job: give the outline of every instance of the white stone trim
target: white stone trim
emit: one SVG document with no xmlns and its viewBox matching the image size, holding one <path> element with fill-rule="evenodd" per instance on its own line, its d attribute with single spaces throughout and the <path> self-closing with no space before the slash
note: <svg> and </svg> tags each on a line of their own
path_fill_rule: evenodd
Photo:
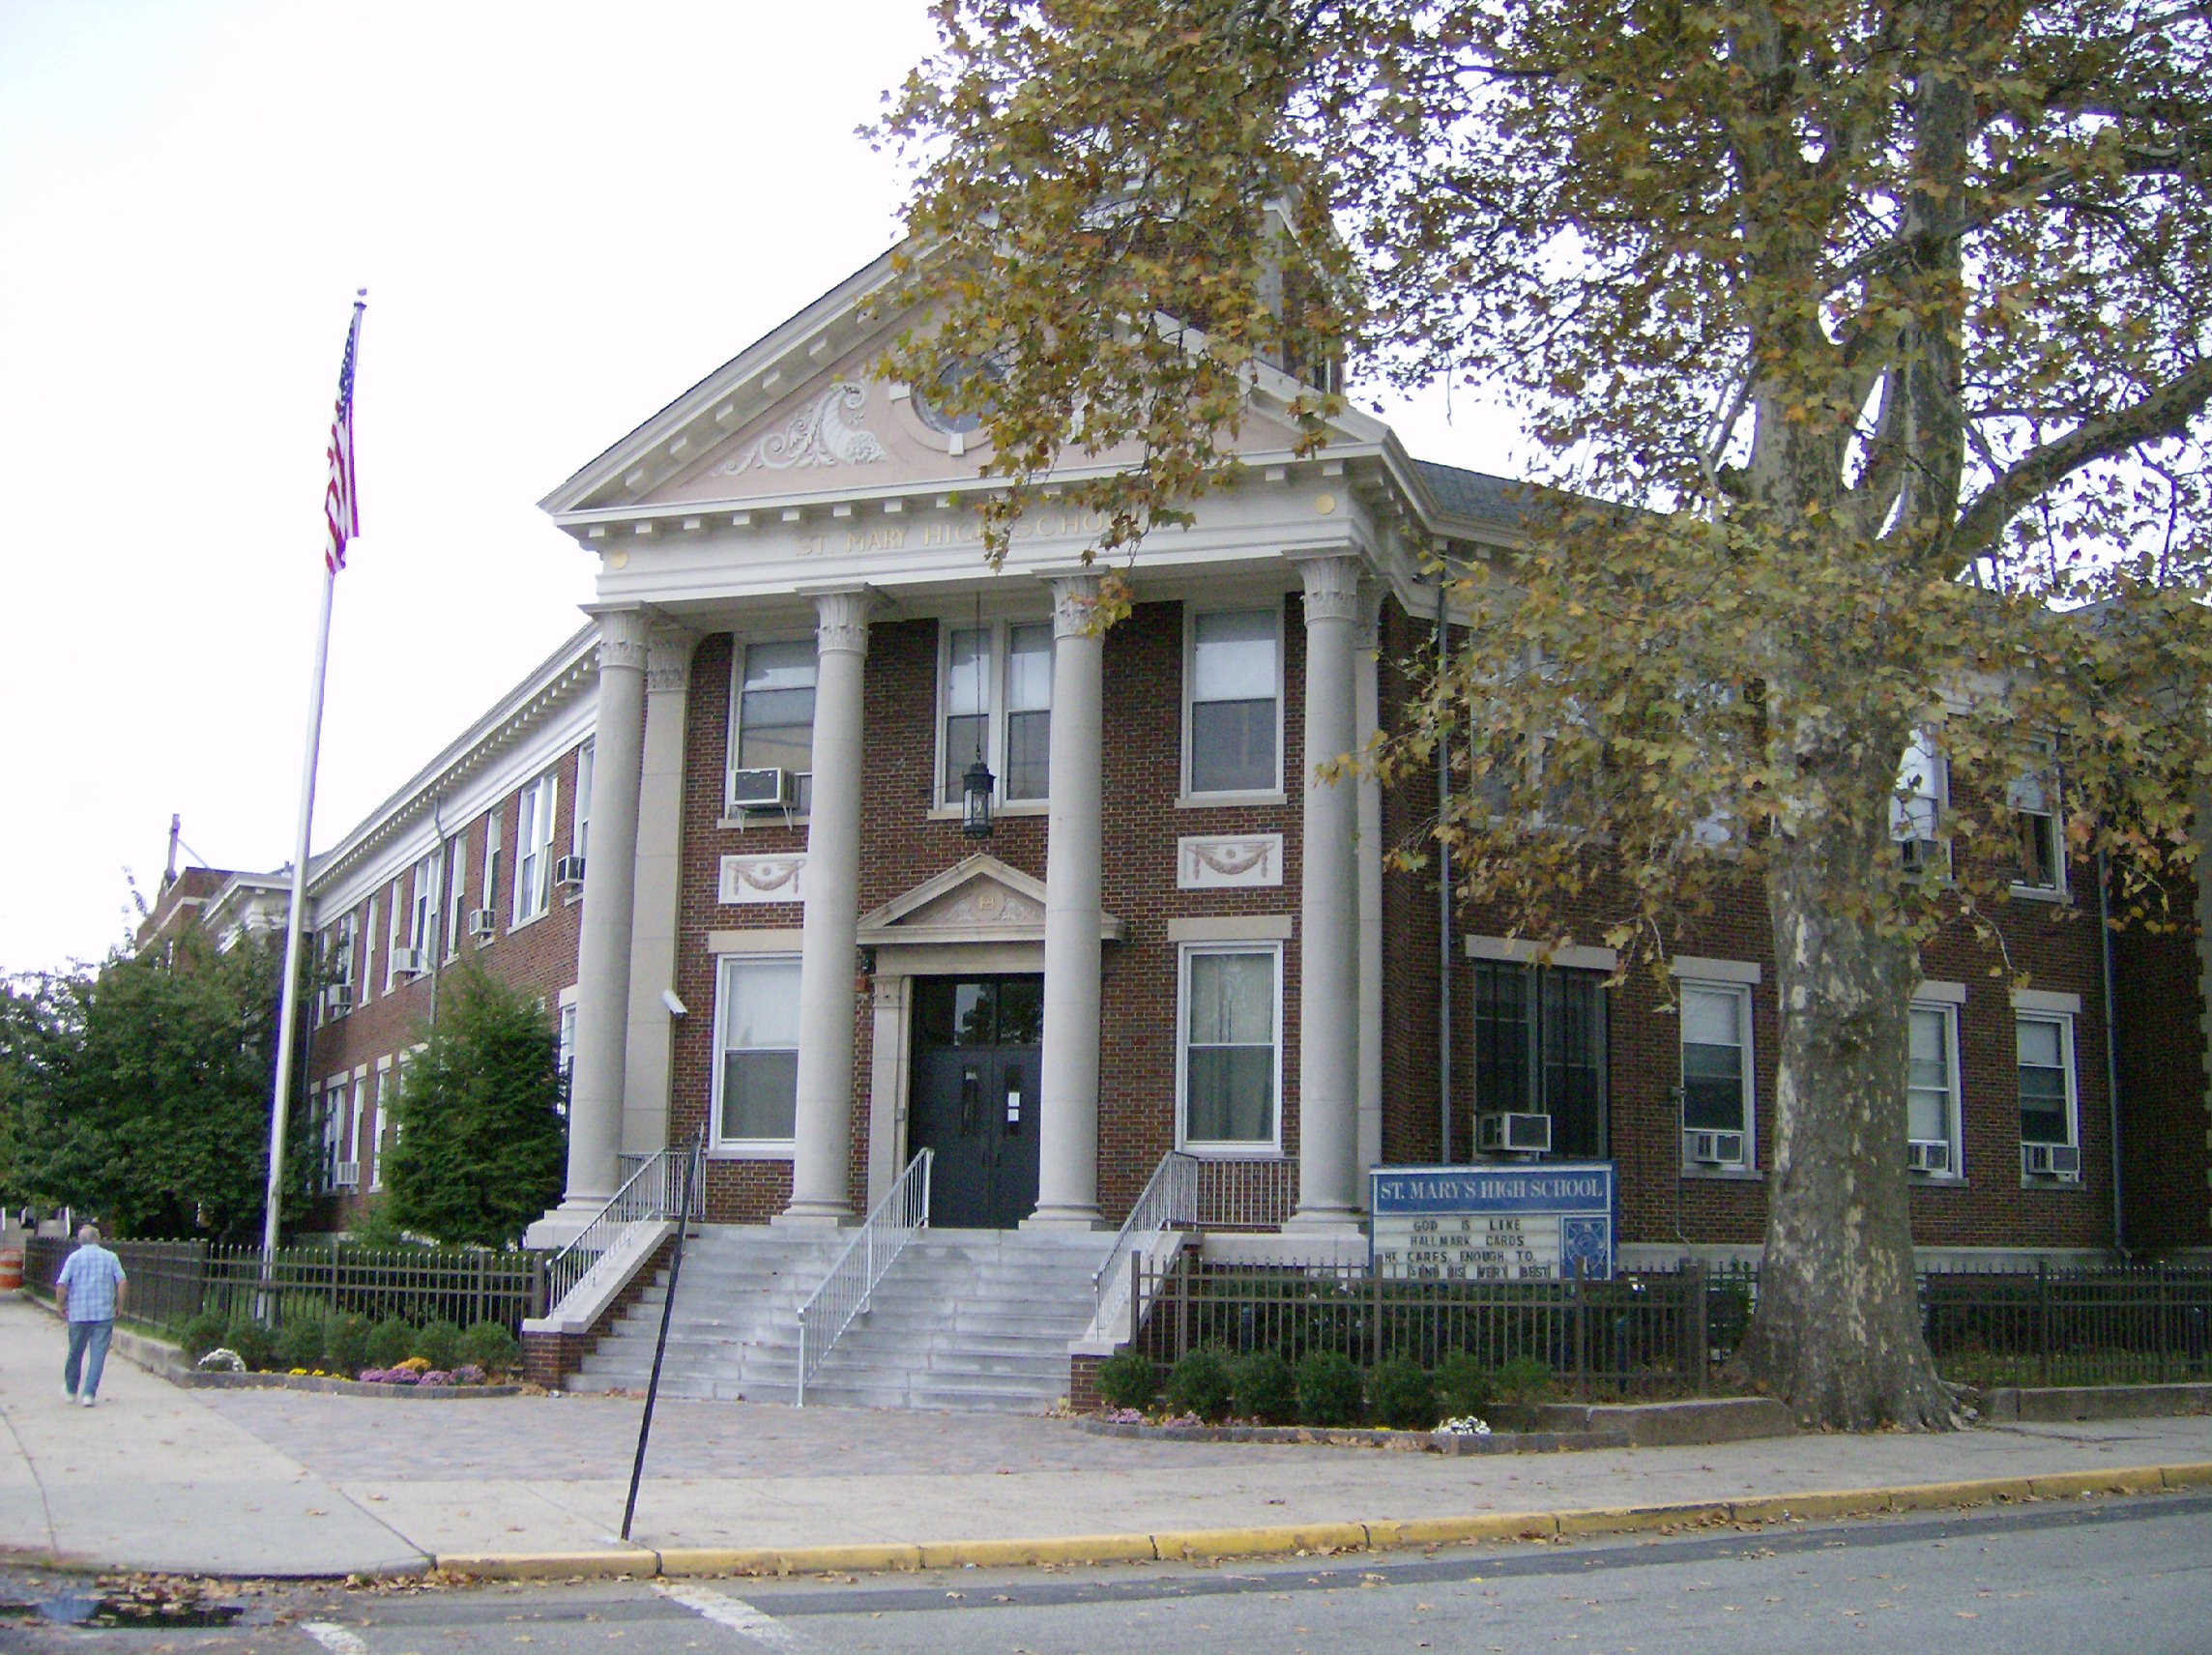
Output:
<svg viewBox="0 0 2212 1655">
<path fill-rule="evenodd" d="M 1762 967 L 1760 962 L 1689 955 L 1678 955 L 1670 960 L 1670 976 L 1707 982 L 1758 987 L 1762 981 Z"/>
<path fill-rule="evenodd" d="M 2082 1009 L 2082 999 L 2078 993 L 2017 988 L 2011 991 L 2011 1003 L 2015 1011 L 2031 1013 L 2080 1015 Z"/>
<path fill-rule="evenodd" d="M 778 954 L 799 952 L 801 946 L 802 931 L 800 927 L 764 927 L 711 931 L 708 936 L 707 951 L 710 955 L 742 954 Z"/>
<path fill-rule="evenodd" d="M 1279 886 L 1283 884 L 1284 833 L 1180 836 L 1178 843 L 1177 883 L 1179 890 L 1244 886 Z"/>
<path fill-rule="evenodd" d="M 1551 949 L 1547 958 L 1545 944 L 1528 940 L 1470 935 L 1464 940 L 1467 958 L 1520 964 L 1546 963 L 1558 968 L 1614 973 L 1618 970 L 1618 950 L 1607 947 L 1566 944 Z"/>
<path fill-rule="evenodd" d="M 729 906 L 803 902 L 805 852 L 750 856 L 725 855 L 719 860 L 717 902 Z"/>
<path fill-rule="evenodd" d="M 1948 981 L 1924 981 L 1915 986 L 1911 998 L 1914 1002 L 1960 1006 L 1966 1002 L 1966 987 L 1964 983 Z"/>
<path fill-rule="evenodd" d="M 1295 915 L 1279 915 L 1176 917 L 1168 920 L 1168 941 L 1175 944 L 1227 942 L 1286 942 L 1295 936 Z"/>
</svg>

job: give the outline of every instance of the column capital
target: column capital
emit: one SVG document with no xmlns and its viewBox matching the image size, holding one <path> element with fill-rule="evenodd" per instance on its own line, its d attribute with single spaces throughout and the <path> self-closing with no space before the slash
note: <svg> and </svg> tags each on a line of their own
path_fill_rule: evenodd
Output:
<svg viewBox="0 0 2212 1655">
<path fill-rule="evenodd" d="M 645 609 L 633 606 L 592 611 L 599 626 L 598 659 L 601 670 L 616 668 L 644 671 L 648 664 L 648 643 L 651 622 Z"/>
<path fill-rule="evenodd" d="M 1056 639 L 1091 634 L 1095 629 L 1099 581 L 1097 575 L 1085 573 L 1053 577 L 1050 582 L 1053 600 L 1053 626 Z"/>
<path fill-rule="evenodd" d="M 686 688 L 692 655 L 699 641 L 699 634 L 686 627 L 668 622 L 658 622 L 652 624 L 648 632 L 646 675 L 648 690 L 654 693 Z"/>
<path fill-rule="evenodd" d="M 848 653 L 865 656 L 867 652 L 869 616 L 873 605 L 871 593 L 865 587 L 817 593 L 814 597 L 818 616 L 817 646 L 820 653 Z"/>
<path fill-rule="evenodd" d="M 1309 624 L 1316 621 L 1358 621 L 1361 580 L 1364 572 L 1363 561 L 1353 556 L 1334 555 L 1299 561 L 1298 567 L 1304 590 L 1304 614 Z"/>
</svg>

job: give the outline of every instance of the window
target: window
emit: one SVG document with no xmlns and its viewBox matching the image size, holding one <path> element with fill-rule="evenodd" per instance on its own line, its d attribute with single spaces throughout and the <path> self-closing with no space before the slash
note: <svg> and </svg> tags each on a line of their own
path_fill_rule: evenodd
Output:
<svg viewBox="0 0 2212 1655">
<path fill-rule="evenodd" d="M 448 901 L 446 952 L 449 962 L 458 956 L 466 905 L 467 860 L 465 843 L 457 838 L 451 843 Z"/>
<path fill-rule="evenodd" d="M 2059 894 L 2065 890 L 2065 874 L 2057 782 L 2054 773 L 2043 772 L 2016 778 L 2008 787 L 2008 801 L 2014 820 L 2018 863 L 2014 884 L 2016 889 Z"/>
<path fill-rule="evenodd" d="M 350 912 L 340 915 L 332 928 L 325 959 L 332 989 L 344 991 L 337 999 L 350 1002 L 352 986 L 355 979 L 355 916 Z"/>
<path fill-rule="evenodd" d="M 1275 1153 L 1280 1147 L 1280 1036 L 1279 949 L 1225 945 L 1186 945 L 1182 958 L 1180 1147 L 1216 1152 Z"/>
<path fill-rule="evenodd" d="M 1278 609 L 1196 614 L 1190 623 L 1186 727 L 1187 793 L 1195 795 L 1281 791 L 1283 784 L 1280 763 L 1280 695 L 1281 614 Z"/>
<path fill-rule="evenodd" d="M 495 911 L 503 833 L 503 811 L 495 807 L 486 819 L 485 851 L 483 859 L 480 909 L 488 915 Z M 491 936 L 487 930 L 482 940 L 488 942 Z"/>
<path fill-rule="evenodd" d="M 438 891 L 442 880 L 441 853 L 434 850 L 420 860 L 415 868 L 412 883 L 407 932 L 409 947 L 422 952 L 425 958 L 435 944 Z"/>
<path fill-rule="evenodd" d="M 1006 801 L 1039 801 L 1048 796 L 1053 637 L 1049 623 L 944 629 L 941 655 L 941 806 L 963 804 L 966 770 L 980 759 L 994 771 L 996 797 Z"/>
<path fill-rule="evenodd" d="M 378 927 L 378 899 L 372 895 L 366 904 L 365 920 L 360 935 L 361 957 L 359 973 L 355 979 L 359 986 L 359 1000 L 364 1003 L 373 999 L 374 944 Z"/>
<path fill-rule="evenodd" d="M 1551 1118 L 1552 1154 L 1564 1158 L 1602 1159 L 1606 1152 L 1606 1027 L 1602 973 L 1490 961 L 1474 962 L 1475 1109 L 1481 1115 L 1515 1113 L 1542 1114 Z"/>
<path fill-rule="evenodd" d="M 404 945 L 403 939 L 408 918 L 402 893 L 405 875 L 393 880 L 390 894 L 390 926 L 387 938 L 386 967 L 383 991 L 388 995 L 393 991 L 398 960 L 398 950 Z"/>
<path fill-rule="evenodd" d="M 739 669 L 734 675 L 732 770 L 780 769 L 794 778 L 792 798 L 800 814 L 810 807 L 812 728 L 817 676 L 816 645 L 812 639 L 742 645 Z"/>
<path fill-rule="evenodd" d="M 564 1119 L 568 1117 L 574 1064 L 577 1007 L 574 1000 L 568 1000 L 559 1006 L 557 1031 L 557 1067 L 560 1080 L 558 1112 Z"/>
<path fill-rule="evenodd" d="M 2075 1084 L 2072 1017 L 2059 1015 L 2016 1016 L 2016 1039 L 2021 1113 L 2021 1137 L 2023 1145 L 2073 1146 L 2076 1142 Z"/>
<path fill-rule="evenodd" d="M 717 1141 L 724 1145 L 788 1147 L 795 1130 L 800 962 L 797 956 L 725 956 L 721 962 L 717 995 L 718 1063 L 714 1102 Z"/>
<path fill-rule="evenodd" d="M 1955 1007 L 1915 1002 L 1909 1009 L 1907 1079 L 1908 1165 L 1913 1172 L 1933 1176 L 1961 1176 L 1960 1094 Z"/>
<path fill-rule="evenodd" d="M 1934 868 L 1948 873 L 1948 849 L 1939 836 L 1939 824 L 1947 797 L 1947 765 L 1929 731 L 1918 732 L 1901 763 L 1896 789 L 1890 800 L 1890 830 L 1905 869 L 1916 873 Z"/>
<path fill-rule="evenodd" d="M 372 1190 L 382 1189 L 381 1163 L 386 1134 L 390 1097 L 391 1069 L 387 1066 L 378 1068 L 375 1078 L 373 1130 L 369 1154 L 368 1189 Z"/>
<path fill-rule="evenodd" d="M 580 748 L 578 754 L 574 810 L 571 838 L 571 856 L 586 857 L 595 771 L 595 743 L 587 741 Z"/>
<path fill-rule="evenodd" d="M 548 907 L 551 888 L 551 847 L 553 842 L 557 781 L 549 771 L 525 787 L 518 797 L 517 823 L 517 856 L 513 902 L 513 925 L 519 925 L 543 914 Z"/>
<path fill-rule="evenodd" d="M 1697 1164 L 1742 1168 L 1752 1164 L 1751 1142 L 1754 1086 L 1751 1054 L 1751 995 L 1747 986 L 1684 983 L 1680 989 L 1681 1097 L 1686 1159 Z"/>
</svg>

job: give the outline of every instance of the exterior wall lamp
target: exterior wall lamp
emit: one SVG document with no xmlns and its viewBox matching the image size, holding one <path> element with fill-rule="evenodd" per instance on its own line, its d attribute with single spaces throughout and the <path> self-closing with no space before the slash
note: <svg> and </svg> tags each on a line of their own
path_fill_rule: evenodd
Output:
<svg viewBox="0 0 2212 1655">
<path fill-rule="evenodd" d="M 963 835 L 973 838 L 989 837 L 993 830 L 992 811 L 995 777 L 979 756 L 963 773 L 964 796 Z"/>
</svg>

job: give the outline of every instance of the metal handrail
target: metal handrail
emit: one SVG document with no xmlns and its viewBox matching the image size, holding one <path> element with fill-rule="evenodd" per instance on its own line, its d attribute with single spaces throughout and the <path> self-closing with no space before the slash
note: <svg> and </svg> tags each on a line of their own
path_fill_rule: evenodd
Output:
<svg viewBox="0 0 2212 1655">
<path fill-rule="evenodd" d="M 1108 1258 L 1093 1275 L 1094 1327 L 1108 1326 L 1110 1317 L 1125 1308 L 1130 1277 L 1128 1260 L 1141 1251 L 1146 1253 L 1166 1230 L 1191 1228 L 1197 1220 L 1200 1164 L 1197 1158 L 1179 1151 L 1169 1151 L 1161 1159 L 1118 1234 Z"/>
<path fill-rule="evenodd" d="M 928 1228 L 932 1149 L 924 1147 L 917 1154 L 837 1257 L 822 1282 L 798 1308 L 798 1359 L 796 1404 L 804 1406 L 806 1383 L 855 1319 L 866 1309 L 874 1289 L 917 1231 Z"/>
<path fill-rule="evenodd" d="M 674 1218 L 689 1194 L 689 1218 L 700 1215 L 703 1193 L 696 1164 L 703 1151 L 703 1141 L 688 1146 L 661 1150 L 642 1159 L 611 1199 L 572 1240 L 555 1253 L 546 1265 L 547 1309 L 558 1305 L 591 1271 L 615 1243 L 625 1227 L 634 1223 Z"/>
</svg>

